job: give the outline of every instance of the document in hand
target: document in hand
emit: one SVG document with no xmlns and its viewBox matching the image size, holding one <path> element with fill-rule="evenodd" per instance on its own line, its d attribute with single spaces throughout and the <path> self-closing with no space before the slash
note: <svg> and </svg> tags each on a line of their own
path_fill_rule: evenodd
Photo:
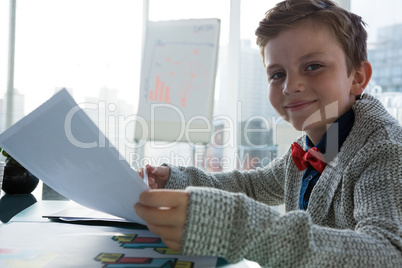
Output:
<svg viewBox="0 0 402 268">
<path fill-rule="evenodd" d="M 138 175 L 121 156 L 117 150 L 101 132 L 95 124 L 77 104 L 66 90 L 62 90 L 31 113 L 3 132 L 0 136 L 0 146 L 23 166 L 49 186 L 61 194 L 84 206 L 129 220 L 138 223 L 145 224 L 135 213 L 132 205 L 138 202 L 140 193 L 148 189 L 146 185 Z"/>
</svg>

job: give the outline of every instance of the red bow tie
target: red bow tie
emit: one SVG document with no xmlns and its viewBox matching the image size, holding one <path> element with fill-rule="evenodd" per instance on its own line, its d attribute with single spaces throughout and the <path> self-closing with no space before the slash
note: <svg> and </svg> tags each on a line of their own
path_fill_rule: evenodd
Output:
<svg viewBox="0 0 402 268">
<path fill-rule="evenodd" d="M 309 149 L 306 153 L 303 149 L 298 143 L 294 142 L 291 146 L 293 160 L 299 171 L 304 170 L 306 169 L 309 164 L 316 170 L 321 174 L 326 166 L 324 158 L 320 152 L 316 147 Z"/>
</svg>

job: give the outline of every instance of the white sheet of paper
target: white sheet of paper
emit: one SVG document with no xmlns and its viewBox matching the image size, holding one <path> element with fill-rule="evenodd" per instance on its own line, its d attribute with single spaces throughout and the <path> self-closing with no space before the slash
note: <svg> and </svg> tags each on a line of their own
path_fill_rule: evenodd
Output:
<svg viewBox="0 0 402 268">
<path fill-rule="evenodd" d="M 41 216 L 44 218 L 57 219 L 64 221 L 99 221 L 120 222 L 129 222 L 122 218 L 118 217 L 98 211 L 90 209 L 79 204 L 71 201 L 69 201 L 69 206 L 66 208 L 55 213 L 46 214 Z"/>
<path fill-rule="evenodd" d="M 0 135 L 0 146 L 23 166 L 49 186 L 61 194 L 84 206 L 139 223 L 144 224 L 144 221 L 135 214 L 133 205 L 138 202 L 140 193 L 148 189 L 140 177 L 121 156 L 95 124 L 77 104 L 66 90 L 62 90 L 31 113 L 12 126 Z"/>
</svg>

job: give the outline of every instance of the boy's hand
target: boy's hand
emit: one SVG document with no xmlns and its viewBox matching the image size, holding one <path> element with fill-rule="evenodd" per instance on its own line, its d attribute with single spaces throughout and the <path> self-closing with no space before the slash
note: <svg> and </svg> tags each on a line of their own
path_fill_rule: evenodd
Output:
<svg viewBox="0 0 402 268">
<path fill-rule="evenodd" d="M 162 166 L 154 167 L 150 165 L 146 165 L 145 169 L 146 168 L 148 173 L 149 187 L 152 189 L 163 189 L 165 186 L 169 177 L 170 172 L 170 168 L 167 166 Z M 144 178 L 143 168 L 142 168 L 137 171 L 140 177 Z"/>
<path fill-rule="evenodd" d="M 138 216 L 142 218 L 147 224 L 150 231 L 160 237 L 166 246 L 176 251 L 179 250 L 184 231 L 184 228 L 187 216 L 187 209 L 189 197 L 189 193 L 183 190 L 150 190 L 144 192 L 140 195 L 140 199 L 139 203 L 135 204 L 134 208 Z"/>
</svg>

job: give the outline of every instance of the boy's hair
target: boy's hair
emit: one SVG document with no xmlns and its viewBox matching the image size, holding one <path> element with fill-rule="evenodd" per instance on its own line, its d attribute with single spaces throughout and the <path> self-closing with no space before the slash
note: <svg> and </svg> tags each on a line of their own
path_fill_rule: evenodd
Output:
<svg viewBox="0 0 402 268">
<path fill-rule="evenodd" d="M 306 20 L 312 20 L 327 25 L 332 31 L 336 40 L 342 48 L 345 54 L 348 73 L 349 76 L 353 68 L 357 69 L 361 66 L 361 62 L 367 60 L 367 33 L 365 29 L 365 23 L 360 16 L 347 11 L 340 7 L 335 3 L 329 0 L 287 0 L 277 4 L 275 7 L 267 11 L 265 17 L 260 23 L 255 33 L 257 36 L 257 44 L 260 48 L 260 51 L 264 59 L 264 48 L 268 41 L 276 37 L 285 30 L 289 29 Z"/>
</svg>

